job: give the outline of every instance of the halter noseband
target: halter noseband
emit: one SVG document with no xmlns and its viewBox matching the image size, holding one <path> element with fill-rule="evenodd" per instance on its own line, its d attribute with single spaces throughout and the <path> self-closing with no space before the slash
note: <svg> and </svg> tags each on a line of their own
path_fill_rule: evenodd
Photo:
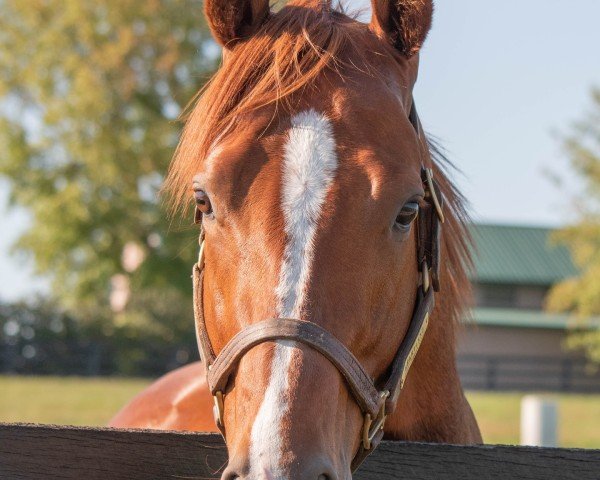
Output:
<svg viewBox="0 0 600 480">
<path fill-rule="evenodd" d="M 383 437 L 386 417 L 394 411 L 411 365 L 417 353 L 428 326 L 430 314 L 434 306 L 434 292 L 439 291 L 439 274 L 441 225 L 444 221 L 442 196 L 431 169 L 422 168 L 421 175 L 425 193 L 424 204 L 421 208 L 417 220 L 417 257 L 420 276 L 415 307 L 408 329 L 387 372 L 386 381 L 377 381 L 368 374 L 350 350 L 328 331 L 314 323 L 297 319 L 277 318 L 262 321 L 244 328 L 233 337 L 217 355 L 212 346 L 205 323 L 203 303 L 204 233 L 200 234 L 200 250 L 198 262 L 193 267 L 194 311 L 197 339 L 202 360 L 206 366 L 208 385 L 214 400 L 213 411 L 216 425 L 225 439 L 224 416 L 224 397 L 230 377 L 245 354 L 256 346 L 269 341 L 288 340 L 304 344 L 320 353 L 338 370 L 363 414 L 363 424 L 359 448 L 352 462 L 353 472 L 378 445 Z M 413 107 L 410 118 L 420 138 L 420 126 Z"/>
</svg>

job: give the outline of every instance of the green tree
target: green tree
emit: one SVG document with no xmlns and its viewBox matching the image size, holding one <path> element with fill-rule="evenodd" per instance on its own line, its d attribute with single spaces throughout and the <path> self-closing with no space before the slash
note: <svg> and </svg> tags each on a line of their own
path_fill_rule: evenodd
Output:
<svg viewBox="0 0 600 480">
<path fill-rule="evenodd" d="M 0 0 L 0 174 L 10 179 L 12 204 L 26 207 L 32 216 L 32 226 L 18 241 L 15 248 L 33 256 L 38 272 L 52 278 L 54 295 L 66 309 L 87 321 L 104 319 L 107 333 L 116 328 L 136 326 L 170 341 L 192 332 L 189 271 L 195 252 L 196 231 L 189 220 L 169 222 L 157 194 L 177 142 L 180 126 L 176 120 L 183 107 L 213 71 L 219 55 L 203 19 L 201 2 L 189 0 L 132 0 L 108 1 L 54 0 Z M 115 285 L 132 292 L 126 306 L 111 308 L 110 304 Z M 137 262 L 123 262 L 124 251 L 137 257 Z"/>
<path fill-rule="evenodd" d="M 581 194 L 574 202 L 578 221 L 558 232 L 555 238 L 569 247 L 574 261 L 581 271 L 578 277 L 568 279 L 555 287 L 551 292 L 548 305 L 551 310 L 571 312 L 579 318 L 582 326 L 587 328 L 570 336 L 569 345 L 574 348 L 583 348 L 592 362 L 600 364 L 600 328 L 596 320 L 600 315 L 600 89 L 595 89 L 592 93 L 592 110 L 583 120 L 574 125 L 571 132 L 564 140 L 565 149 L 569 157 L 571 166 L 581 179 L 584 188 Z"/>
</svg>

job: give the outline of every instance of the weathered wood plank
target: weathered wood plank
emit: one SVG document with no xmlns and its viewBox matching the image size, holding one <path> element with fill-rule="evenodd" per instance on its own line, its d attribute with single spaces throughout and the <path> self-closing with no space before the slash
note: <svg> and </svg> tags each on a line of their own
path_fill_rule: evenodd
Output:
<svg viewBox="0 0 600 480">
<path fill-rule="evenodd" d="M 220 469 L 226 463 L 226 450 L 219 436 L 210 434 L 120 430 L 14 424 L 0 424 L 0 480 L 22 479 L 109 480 L 206 479 L 219 478 Z M 384 442 L 354 477 L 358 480 L 376 479 L 385 480 L 404 478 L 415 480 L 457 480 L 506 479 L 543 480 L 551 479 L 600 480 L 600 450 L 560 449 L 496 446 L 458 446 L 395 442 Z"/>
<path fill-rule="evenodd" d="M 216 435 L 192 434 L 138 430 L 94 429 L 56 426 L 16 425 L 0 425 L 0 479 L 79 479 L 126 480 L 174 478 L 218 478 L 217 472 L 227 459 L 226 451 L 220 437 Z"/>
</svg>

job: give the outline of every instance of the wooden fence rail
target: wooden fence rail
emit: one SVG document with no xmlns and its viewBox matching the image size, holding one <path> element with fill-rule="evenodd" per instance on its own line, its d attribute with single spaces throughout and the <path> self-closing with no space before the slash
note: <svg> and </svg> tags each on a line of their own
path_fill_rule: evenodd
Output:
<svg viewBox="0 0 600 480">
<path fill-rule="evenodd" d="M 226 462 L 226 450 L 219 436 L 211 434 L 84 428 L 19 424 L 0 424 L 0 480 L 22 479 L 109 480 L 210 479 L 219 477 L 219 473 Z M 468 480 L 517 479 L 532 480 L 551 479 L 600 480 L 600 450 L 558 449 L 501 446 L 458 446 L 395 442 L 384 442 L 355 475 L 354 479 Z"/>
</svg>

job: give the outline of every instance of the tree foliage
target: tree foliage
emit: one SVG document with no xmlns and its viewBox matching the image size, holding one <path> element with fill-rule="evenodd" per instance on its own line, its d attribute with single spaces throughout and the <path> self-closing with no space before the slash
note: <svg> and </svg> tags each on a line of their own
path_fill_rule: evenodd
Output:
<svg viewBox="0 0 600 480">
<path fill-rule="evenodd" d="M 592 91 L 592 110 L 584 119 L 576 124 L 569 135 L 565 138 L 564 145 L 572 167 L 582 181 L 584 188 L 579 198 L 575 200 L 577 221 L 557 233 L 557 240 L 567 245 L 570 249 L 574 261 L 581 271 L 578 277 L 568 279 L 554 288 L 549 298 L 549 306 L 551 310 L 572 312 L 579 318 L 582 326 L 587 327 L 587 331 L 572 334 L 569 340 L 570 347 L 585 349 L 589 358 L 596 363 L 600 363 L 600 329 L 597 318 L 600 317 L 600 89 Z"/>
<path fill-rule="evenodd" d="M 177 142 L 179 130 L 178 115 L 213 70 L 218 52 L 203 20 L 201 2 L 189 0 L 130 0 L 108 1 L 53 0 L 0 0 L 0 174 L 10 179 L 12 203 L 26 207 L 32 215 L 32 226 L 19 240 L 15 247 L 32 255 L 38 272 L 53 279 L 53 291 L 62 306 L 84 318 L 137 325 L 168 340 L 192 329 L 188 271 L 195 255 L 195 230 L 188 219 L 170 224 L 159 200 L 158 191 Z M 132 295 L 127 307 L 115 317 L 109 307 L 111 284 L 117 274 L 128 280 Z M 134 244 L 144 260 L 139 267 L 126 269 L 122 259 L 125 246 Z"/>
<path fill-rule="evenodd" d="M 6 305 L 0 304 L 0 373 L 4 374 L 104 376 L 117 374 L 133 376 L 158 376 L 199 357 L 194 335 L 189 335 L 180 342 L 167 342 L 154 332 L 138 329 L 135 325 L 111 326 L 110 330 L 98 322 L 81 322 L 78 317 L 70 315 L 49 300 Z M 164 322 L 173 321 L 173 312 L 167 312 Z"/>
</svg>

